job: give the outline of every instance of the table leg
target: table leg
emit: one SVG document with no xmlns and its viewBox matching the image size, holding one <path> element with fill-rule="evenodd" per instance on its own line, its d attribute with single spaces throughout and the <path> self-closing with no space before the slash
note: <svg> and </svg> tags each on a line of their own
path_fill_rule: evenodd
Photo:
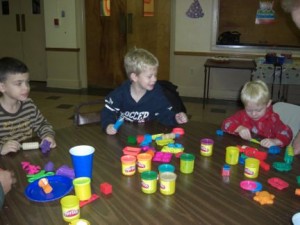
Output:
<svg viewBox="0 0 300 225">
<path fill-rule="evenodd" d="M 205 109 L 206 94 L 206 86 L 207 72 L 207 68 L 205 65 L 204 76 L 204 84 L 203 99 L 203 109 Z"/>
<path fill-rule="evenodd" d="M 209 97 L 209 93 L 210 79 L 210 66 L 208 69 L 207 84 L 206 93 L 207 91 L 206 95 L 206 99 L 208 103 Z"/>
</svg>

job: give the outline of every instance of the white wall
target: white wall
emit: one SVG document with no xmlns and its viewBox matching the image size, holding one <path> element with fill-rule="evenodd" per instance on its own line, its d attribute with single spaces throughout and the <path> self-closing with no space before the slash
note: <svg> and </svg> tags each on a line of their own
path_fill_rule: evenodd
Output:
<svg viewBox="0 0 300 225">
<path fill-rule="evenodd" d="M 175 51 L 184 51 L 199 52 L 203 51 L 205 52 L 210 51 L 211 41 L 212 19 L 213 1 L 210 0 L 200 1 L 204 13 L 204 17 L 196 19 L 192 19 L 186 16 L 186 12 L 189 8 L 193 1 L 194 0 L 174 0 L 173 5 L 175 1 L 175 28 L 174 32 L 175 36 Z"/>
<path fill-rule="evenodd" d="M 48 72 L 47 83 L 48 88 L 49 87 L 75 89 L 85 88 L 87 85 L 86 58 L 85 49 L 85 32 L 84 9 L 84 0 L 63 0 L 65 1 L 57 0 L 44 0 L 45 22 L 46 43 L 47 65 L 47 74 Z M 59 25 L 54 25 L 54 19 L 59 19 Z"/>
<path fill-rule="evenodd" d="M 75 4 L 74 0 L 44 0 L 45 14 L 44 12 L 45 18 L 45 22 L 46 42 L 46 48 L 78 48 L 77 38 L 76 33 L 76 13 Z M 59 25 L 54 25 L 54 19 L 59 19 Z"/>
<path fill-rule="evenodd" d="M 171 60 L 171 73 L 170 78 L 179 88 L 180 95 L 192 97 L 203 97 L 204 71 L 204 64 L 207 58 L 223 53 L 244 55 L 245 59 L 252 54 L 264 56 L 267 50 L 259 48 L 253 49 L 237 49 L 219 48 L 215 46 L 216 38 L 216 31 L 218 24 L 217 18 L 218 12 L 218 0 L 203 0 L 199 1 L 204 13 L 204 17 L 195 19 L 189 18 L 185 14 L 194 0 L 175 0 L 173 2 L 172 29 L 173 27 L 171 41 L 172 45 Z M 240 89 L 245 82 L 249 80 L 251 71 L 228 69 L 211 69 L 210 92 L 210 98 L 225 99 L 237 99 Z M 187 52 L 191 55 L 175 55 L 174 52 Z M 295 94 L 294 85 L 289 92 L 295 96 L 299 96 L 300 94 Z M 292 51 L 294 56 L 300 56 L 300 51 Z M 212 55 L 210 56 L 200 56 L 194 55 L 191 53 L 204 53 L 201 55 Z"/>
</svg>

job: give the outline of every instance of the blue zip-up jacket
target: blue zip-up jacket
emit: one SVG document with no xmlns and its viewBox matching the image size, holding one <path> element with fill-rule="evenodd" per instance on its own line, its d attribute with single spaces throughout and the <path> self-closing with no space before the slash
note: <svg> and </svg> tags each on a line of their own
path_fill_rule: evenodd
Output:
<svg viewBox="0 0 300 225">
<path fill-rule="evenodd" d="M 177 125 L 175 118 L 175 113 L 172 109 L 172 106 L 165 96 L 161 87 L 158 83 L 156 83 L 153 90 L 147 91 L 143 97 L 137 102 L 133 99 L 130 93 L 130 89 L 131 81 L 127 80 L 120 86 L 110 93 L 105 99 L 105 105 L 101 112 L 101 125 L 104 130 L 110 124 L 114 124 L 121 115 L 125 121 L 136 122 L 140 122 L 140 123 L 149 121 L 156 120 L 165 125 L 169 126 L 173 126 Z"/>
</svg>

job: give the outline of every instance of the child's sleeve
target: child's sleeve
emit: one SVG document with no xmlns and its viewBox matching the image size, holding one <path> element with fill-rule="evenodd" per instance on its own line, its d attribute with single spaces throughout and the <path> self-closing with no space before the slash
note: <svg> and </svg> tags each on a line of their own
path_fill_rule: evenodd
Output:
<svg viewBox="0 0 300 225">
<path fill-rule="evenodd" d="M 159 113 L 157 118 L 160 123 L 165 125 L 168 126 L 173 126 L 177 125 L 176 119 L 175 118 L 176 112 L 172 110 L 173 108 L 173 107 L 161 90 L 161 93 L 162 94 L 159 94 L 160 98 L 155 102 L 156 106 L 159 102 L 159 109 L 158 113 Z"/>
<path fill-rule="evenodd" d="M 114 124 L 116 121 L 117 115 L 119 114 L 120 110 L 120 100 L 119 100 L 112 95 L 110 95 L 105 98 L 105 103 L 104 108 L 100 111 L 101 125 L 102 129 L 106 129 L 106 127 L 110 124 Z"/>
<path fill-rule="evenodd" d="M 241 121 L 242 117 L 242 113 L 240 110 L 233 115 L 225 119 L 222 124 L 222 130 L 228 133 L 232 134 L 236 134 L 235 131 L 242 123 Z"/>
<path fill-rule="evenodd" d="M 35 115 L 33 115 L 33 131 L 36 132 L 38 137 L 43 138 L 47 136 L 51 136 L 54 137 L 55 135 L 55 133 L 52 126 L 46 119 L 42 114 L 38 108 L 32 103 L 35 109 Z"/>
</svg>

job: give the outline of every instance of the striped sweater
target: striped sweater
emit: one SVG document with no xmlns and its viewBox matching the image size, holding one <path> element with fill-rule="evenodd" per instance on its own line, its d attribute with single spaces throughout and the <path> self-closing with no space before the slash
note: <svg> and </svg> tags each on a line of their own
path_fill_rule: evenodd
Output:
<svg viewBox="0 0 300 225">
<path fill-rule="evenodd" d="M 21 103 L 20 109 L 14 114 L 8 112 L 3 109 L 0 104 L 0 152 L 1 152 L 3 144 L 10 140 L 14 140 L 20 143 L 25 140 L 32 138 L 35 132 L 39 138 L 43 138 L 49 135 L 54 136 L 55 134 L 52 127 L 48 122 L 43 116 L 37 107 L 30 98 Z"/>
</svg>

